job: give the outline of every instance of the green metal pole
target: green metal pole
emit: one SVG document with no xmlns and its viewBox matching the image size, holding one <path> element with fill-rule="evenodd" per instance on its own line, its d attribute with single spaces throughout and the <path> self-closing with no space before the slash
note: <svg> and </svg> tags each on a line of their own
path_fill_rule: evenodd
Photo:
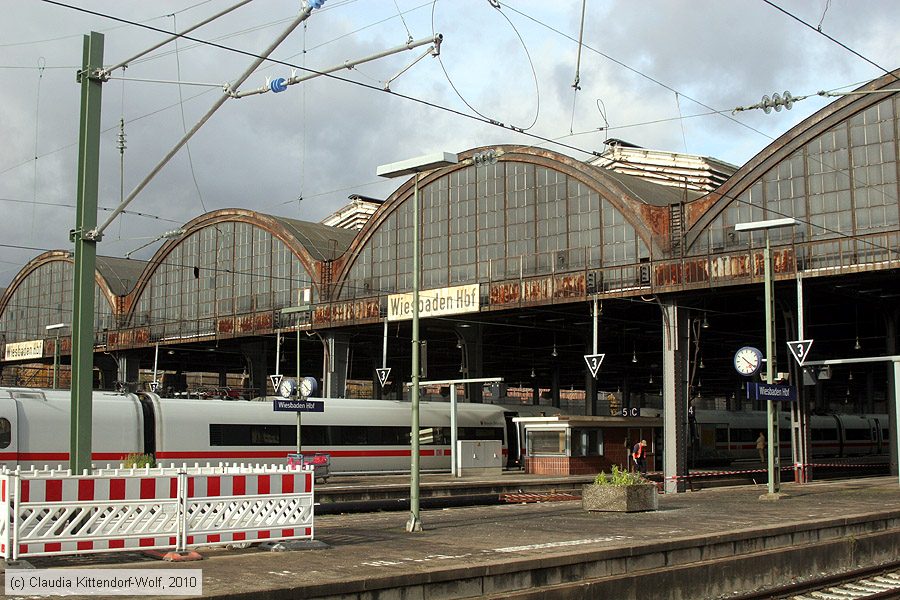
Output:
<svg viewBox="0 0 900 600">
<path fill-rule="evenodd" d="M 766 373 L 766 384 L 773 384 L 776 365 L 775 353 L 774 308 L 774 298 L 769 230 L 765 231 L 764 270 L 765 293 Z M 768 494 L 773 495 L 778 494 L 780 487 L 780 444 L 778 426 L 778 406 L 773 400 L 767 399 L 767 415 L 768 455 L 767 460 L 768 482 Z"/>
<path fill-rule="evenodd" d="M 80 118 L 76 221 L 75 229 L 71 233 L 71 239 L 74 244 L 74 259 L 71 394 L 70 467 L 76 473 L 91 469 L 91 447 L 94 329 L 94 304 L 96 257 L 96 239 L 87 239 L 86 234 L 97 227 L 101 102 L 102 82 L 95 74 L 102 67 L 104 38 L 100 33 L 92 32 L 84 37 L 82 69 L 77 76 L 81 87 L 81 114 Z"/>
<path fill-rule="evenodd" d="M 410 515 L 406 526 L 407 532 L 415 532 L 422 531 L 422 525 L 420 519 L 420 500 L 419 496 L 420 488 L 419 403 L 420 360 L 419 303 L 419 207 L 418 192 L 419 172 L 415 174 L 414 186 L 413 211 L 412 294 L 413 310 L 412 314 L 411 381 L 412 385 L 410 393 L 411 401 L 411 468 Z"/>
<path fill-rule="evenodd" d="M 294 319 L 297 323 L 297 388 L 293 391 L 297 396 L 298 401 L 300 398 L 300 321 L 295 314 Z M 303 426 L 303 413 L 298 410 L 297 413 L 297 454 L 300 454 L 303 447 L 300 443 L 300 431 Z"/>
<path fill-rule="evenodd" d="M 59 334 L 57 330 L 57 332 L 54 347 L 53 379 L 53 384 L 52 386 L 54 390 L 59 388 L 58 387 L 59 361 L 60 361 L 59 340 Z"/>
</svg>

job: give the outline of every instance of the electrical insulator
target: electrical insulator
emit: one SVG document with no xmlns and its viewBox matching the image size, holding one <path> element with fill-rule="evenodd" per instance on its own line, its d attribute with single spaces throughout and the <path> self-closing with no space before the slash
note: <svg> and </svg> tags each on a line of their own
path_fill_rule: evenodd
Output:
<svg viewBox="0 0 900 600">
<path fill-rule="evenodd" d="M 272 92 L 277 93 L 285 91 L 287 89 L 286 80 L 283 78 L 276 78 L 270 82 L 270 88 Z"/>
<path fill-rule="evenodd" d="M 776 92 L 770 99 L 768 95 L 763 96 L 759 105 L 764 111 L 767 114 L 771 113 L 773 107 L 776 112 L 780 112 L 783 107 L 789 110 L 793 107 L 794 98 L 789 91 L 785 91 L 783 96 Z"/>
<path fill-rule="evenodd" d="M 473 157 L 473 163 L 477 166 L 485 166 L 491 164 L 496 164 L 498 160 L 497 153 L 493 150 L 483 152 L 474 154 Z"/>
</svg>

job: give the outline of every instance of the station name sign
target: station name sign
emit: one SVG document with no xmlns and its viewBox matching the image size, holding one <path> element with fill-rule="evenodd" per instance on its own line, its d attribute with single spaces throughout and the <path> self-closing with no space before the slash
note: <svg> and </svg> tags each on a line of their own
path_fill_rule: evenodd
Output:
<svg viewBox="0 0 900 600">
<path fill-rule="evenodd" d="M 747 395 L 749 399 L 780 401 L 792 401 L 796 400 L 796 387 L 789 385 L 768 384 L 760 383 L 752 384 L 748 384 Z"/>
<path fill-rule="evenodd" d="M 423 318 L 477 312 L 480 308 L 479 284 L 466 285 L 426 290 L 419 291 L 419 317 Z M 413 293 L 407 293 L 403 294 L 393 294 L 388 297 L 388 321 L 396 321 L 413 319 Z"/>
<path fill-rule="evenodd" d="M 324 412 L 324 401 L 306 400 L 302 399 L 298 400 L 275 399 L 273 405 L 273 411 L 300 412 Z"/>
<path fill-rule="evenodd" d="M 4 360 L 8 361 L 15 360 L 37 359 L 43 357 L 43 340 L 8 343 L 5 347 L 5 356 Z"/>
</svg>

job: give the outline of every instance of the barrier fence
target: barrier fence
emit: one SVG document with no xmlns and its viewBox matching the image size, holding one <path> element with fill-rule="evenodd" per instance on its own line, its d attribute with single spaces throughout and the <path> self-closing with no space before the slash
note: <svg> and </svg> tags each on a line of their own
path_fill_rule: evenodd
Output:
<svg viewBox="0 0 900 600">
<path fill-rule="evenodd" d="M 16 560 L 22 557 L 125 550 L 174 549 L 181 553 L 188 547 L 238 542 L 314 539 L 313 498 L 314 477 L 312 469 L 298 470 L 285 467 L 196 467 L 190 468 L 104 469 L 91 474 L 73 475 L 67 471 L 0 472 L 0 554 L 6 560 Z"/>
</svg>

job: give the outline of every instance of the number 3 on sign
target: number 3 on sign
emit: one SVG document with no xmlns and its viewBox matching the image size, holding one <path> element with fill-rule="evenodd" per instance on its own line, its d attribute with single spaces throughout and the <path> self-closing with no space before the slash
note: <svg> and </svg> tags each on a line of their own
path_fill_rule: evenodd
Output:
<svg viewBox="0 0 900 600">
<path fill-rule="evenodd" d="M 803 366 L 812 346 L 813 340 L 798 340 L 786 342 L 791 353 L 797 361 L 800 366 Z"/>
</svg>

